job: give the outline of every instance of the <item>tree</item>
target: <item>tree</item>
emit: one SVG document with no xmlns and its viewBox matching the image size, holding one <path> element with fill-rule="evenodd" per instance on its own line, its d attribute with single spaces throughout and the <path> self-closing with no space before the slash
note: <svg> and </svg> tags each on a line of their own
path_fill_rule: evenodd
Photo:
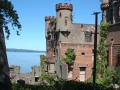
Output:
<svg viewBox="0 0 120 90">
<path fill-rule="evenodd" d="M 17 30 L 16 31 L 18 36 L 19 34 L 19 30 L 21 29 L 21 25 L 19 21 L 17 20 L 19 19 L 18 15 L 11 2 L 7 0 L 0 0 L 0 89 L 3 90 L 10 90 L 11 84 L 9 74 L 9 68 L 6 52 L 6 47 L 5 42 L 4 31 L 3 31 L 4 29 L 7 34 L 6 38 L 9 39 L 10 33 L 10 31 L 8 25 L 10 22 L 14 30 L 14 27 L 16 27 L 19 29 Z"/>
</svg>

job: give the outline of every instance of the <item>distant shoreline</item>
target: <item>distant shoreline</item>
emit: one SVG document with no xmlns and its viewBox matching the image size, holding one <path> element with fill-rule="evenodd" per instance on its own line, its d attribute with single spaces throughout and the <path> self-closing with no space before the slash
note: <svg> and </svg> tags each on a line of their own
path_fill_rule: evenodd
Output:
<svg viewBox="0 0 120 90">
<path fill-rule="evenodd" d="M 26 52 L 39 53 L 46 53 L 46 51 L 42 51 L 32 50 L 20 49 L 15 49 L 7 48 L 6 51 L 9 52 Z"/>
</svg>

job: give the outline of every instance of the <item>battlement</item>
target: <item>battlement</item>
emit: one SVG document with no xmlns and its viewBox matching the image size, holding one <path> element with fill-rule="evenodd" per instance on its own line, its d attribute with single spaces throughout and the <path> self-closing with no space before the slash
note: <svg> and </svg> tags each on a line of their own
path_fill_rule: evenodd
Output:
<svg viewBox="0 0 120 90">
<path fill-rule="evenodd" d="M 53 17 L 55 16 L 45 16 L 45 21 L 50 21 L 56 18 Z"/>
<path fill-rule="evenodd" d="M 67 10 L 71 10 L 72 12 L 73 8 L 73 5 L 72 4 L 64 3 L 64 5 L 61 4 L 63 3 L 58 3 L 60 4 L 56 4 L 56 11 L 61 10 L 65 10 L 63 9 Z"/>
<path fill-rule="evenodd" d="M 104 10 L 109 8 L 109 3 L 102 3 L 101 6 L 101 10 Z"/>
</svg>

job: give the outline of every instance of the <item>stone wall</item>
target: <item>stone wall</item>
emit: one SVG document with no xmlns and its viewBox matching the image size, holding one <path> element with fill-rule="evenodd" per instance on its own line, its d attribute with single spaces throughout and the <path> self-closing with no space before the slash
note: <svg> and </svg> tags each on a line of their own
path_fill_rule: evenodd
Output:
<svg viewBox="0 0 120 90">
<path fill-rule="evenodd" d="M 33 66 L 32 68 L 32 72 L 24 73 L 20 73 L 20 66 L 12 66 L 8 67 L 10 68 L 10 74 L 11 82 L 13 82 L 17 83 L 18 80 L 25 80 L 25 83 L 30 84 L 35 84 L 35 82 L 37 82 L 36 78 L 37 78 L 41 75 L 41 71 L 40 66 Z"/>
</svg>

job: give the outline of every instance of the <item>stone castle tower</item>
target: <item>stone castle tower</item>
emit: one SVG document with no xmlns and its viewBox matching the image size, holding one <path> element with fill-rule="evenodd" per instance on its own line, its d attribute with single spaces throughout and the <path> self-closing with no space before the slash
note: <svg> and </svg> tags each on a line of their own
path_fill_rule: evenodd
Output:
<svg viewBox="0 0 120 90">
<path fill-rule="evenodd" d="M 68 35 L 69 34 L 71 30 L 71 26 L 72 22 L 71 19 L 72 21 L 71 17 L 72 19 L 72 12 L 73 8 L 72 4 L 69 5 L 66 3 L 62 6 L 61 2 L 60 4 L 56 4 L 56 18 L 57 22 L 56 29 L 57 32 L 60 32 L 64 35 Z M 60 34 L 59 38 L 60 36 L 59 41 L 63 41 L 67 39 Z M 63 38 L 65 39 L 62 39 Z"/>
<path fill-rule="evenodd" d="M 46 47 L 46 55 L 45 59 L 46 67 L 45 69 L 46 73 L 56 74 L 63 79 L 67 79 L 69 80 L 73 79 L 74 80 L 87 81 L 89 77 L 90 77 L 92 73 L 93 63 L 93 52 L 94 36 L 93 32 L 94 33 L 95 26 L 96 25 L 92 24 L 72 23 L 73 16 L 72 18 L 73 5 L 72 4 L 64 3 L 64 5 L 61 4 L 63 3 L 58 3 L 60 4 L 56 4 L 56 18 L 53 16 L 45 16 L 45 22 L 46 24 L 45 29 Z M 66 57 L 65 53 L 68 48 L 70 48 L 74 49 L 76 56 L 75 60 L 73 65 L 68 65 L 64 62 L 62 61 L 62 57 Z M 98 35 L 98 43 L 99 41 L 99 33 Z"/>
<path fill-rule="evenodd" d="M 120 34 L 120 0 L 102 0 L 101 8 L 102 12 L 102 21 L 105 23 L 109 21 L 111 22 L 111 24 L 109 28 L 106 42 L 107 43 L 108 55 L 108 60 L 109 66 L 111 66 L 116 67 L 119 63 L 117 62 L 120 62 L 120 58 L 117 57 L 119 57 L 118 54 L 118 50 L 120 47 L 120 38 L 119 40 Z"/>
<path fill-rule="evenodd" d="M 102 21 L 105 22 L 111 21 L 112 24 L 114 24 L 120 21 L 120 17 L 119 19 L 120 13 L 119 14 L 120 7 L 119 9 L 120 4 L 120 0 L 102 0 L 101 9 L 103 13 L 102 17 Z"/>
</svg>

